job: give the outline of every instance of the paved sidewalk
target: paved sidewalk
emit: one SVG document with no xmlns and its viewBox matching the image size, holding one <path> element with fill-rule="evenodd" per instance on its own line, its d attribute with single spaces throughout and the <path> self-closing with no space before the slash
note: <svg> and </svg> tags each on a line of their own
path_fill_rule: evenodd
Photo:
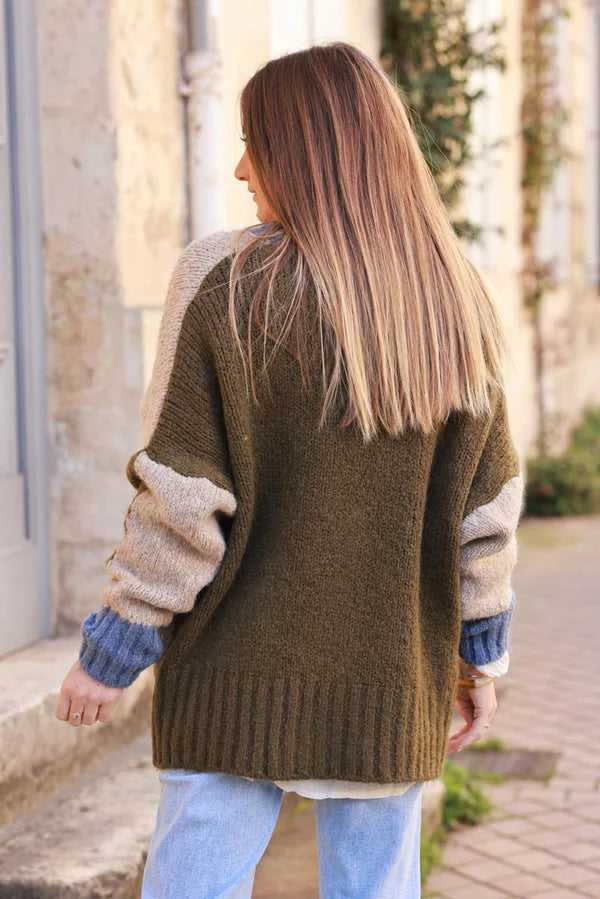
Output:
<svg viewBox="0 0 600 899">
<path fill-rule="evenodd" d="M 548 782 L 515 780 L 483 785 L 495 808 L 484 824 L 467 827 L 452 835 L 443 852 L 442 864 L 431 872 L 422 896 L 443 899 L 530 899 L 570 899 L 600 895 L 600 515 L 569 518 L 522 520 L 519 530 L 519 556 L 513 580 L 517 597 L 510 637 L 510 669 L 498 691 L 498 710 L 488 734 L 502 739 L 510 746 L 561 751 L 555 774 Z M 451 731 L 458 729 L 458 718 Z M 453 756 L 460 763 L 460 753 Z"/>
</svg>

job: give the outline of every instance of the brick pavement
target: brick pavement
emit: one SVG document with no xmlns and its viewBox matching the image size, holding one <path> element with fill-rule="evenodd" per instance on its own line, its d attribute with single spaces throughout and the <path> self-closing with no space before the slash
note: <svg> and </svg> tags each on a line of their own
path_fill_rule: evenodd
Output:
<svg viewBox="0 0 600 899">
<path fill-rule="evenodd" d="M 561 751 L 555 772 L 548 782 L 512 779 L 500 784 L 483 784 L 494 805 L 493 811 L 480 826 L 462 828 L 451 836 L 443 851 L 442 863 L 431 872 L 422 896 L 440 899 L 530 899 L 574 899 L 578 897 L 600 897 L 600 590 L 600 516 L 580 516 L 567 519 L 522 519 L 519 530 L 519 557 L 513 578 L 517 599 L 511 628 L 509 672 L 498 686 L 498 710 L 488 734 L 503 739 L 509 746 Z M 459 727 L 458 717 L 451 733 Z"/>
</svg>

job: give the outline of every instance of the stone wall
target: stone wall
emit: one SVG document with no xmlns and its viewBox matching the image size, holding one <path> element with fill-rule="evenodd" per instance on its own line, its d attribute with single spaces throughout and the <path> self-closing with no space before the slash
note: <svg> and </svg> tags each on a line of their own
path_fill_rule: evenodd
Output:
<svg viewBox="0 0 600 899">
<path fill-rule="evenodd" d="M 168 276 L 185 237 L 185 220 L 182 110 L 179 92 L 178 4 L 173 0 L 155 0 L 145 3 L 44 0 L 38 4 L 40 119 L 43 187 L 45 296 L 47 334 L 49 428 L 51 445 L 51 520 L 54 581 L 53 609 L 57 632 L 70 628 L 98 605 L 104 565 L 122 531 L 123 516 L 133 490 L 124 477 L 127 458 L 139 445 L 137 414 L 144 378 L 144 307 L 158 306 L 164 298 Z"/>
<path fill-rule="evenodd" d="M 87 2 L 83 0 L 39 0 L 37 7 L 41 141 L 43 184 L 45 297 L 47 331 L 49 432 L 51 444 L 51 507 L 54 622 L 58 633 L 73 629 L 99 602 L 105 562 L 119 539 L 132 490 L 125 477 L 126 461 L 139 446 L 138 408 L 153 360 L 160 314 L 170 275 L 181 248 L 188 241 L 185 107 L 181 92 L 182 0 Z M 558 450 L 586 404 L 600 401 L 600 306 L 597 287 L 586 283 L 581 251 L 586 199 L 586 83 L 577 36 L 585 25 L 580 8 L 571 26 L 573 39 L 571 147 L 572 220 L 569 279 L 544 305 L 544 332 L 548 366 L 544 389 L 554 419 L 553 446 Z M 501 93 L 502 128 L 507 139 L 498 171 L 502 201 L 502 248 L 497 265 L 487 270 L 508 332 L 513 359 L 507 384 L 514 437 L 522 459 L 534 451 L 538 425 L 533 363 L 533 331 L 520 300 L 520 221 L 518 103 L 520 93 L 518 11 L 515 7 L 508 17 L 506 51 L 509 63 Z M 239 93 L 245 82 L 268 57 L 270 44 L 269 1 L 261 0 L 244 16 L 235 0 L 221 0 L 215 36 L 222 57 L 223 175 L 227 229 L 255 222 L 255 207 L 244 185 L 234 180 L 233 171 L 244 148 L 239 138 Z M 319 12 L 320 41 L 336 37 L 354 41 L 378 59 L 378 5 L 376 0 L 333 0 Z"/>
</svg>

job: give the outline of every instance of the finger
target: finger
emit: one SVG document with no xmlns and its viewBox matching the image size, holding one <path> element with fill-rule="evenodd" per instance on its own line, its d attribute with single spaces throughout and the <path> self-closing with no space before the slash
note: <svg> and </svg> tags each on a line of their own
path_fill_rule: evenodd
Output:
<svg viewBox="0 0 600 899">
<path fill-rule="evenodd" d="M 470 727 L 472 725 L 474 718 L 474 709 L 472 700 L 458 697 L 457 700 L 457 711 Z"/>
<path fill-rule="evenodd" d="M 108 722 L 112 714 L 114 707 L 115 703 L 101 703 L 98 710 L 98 715 L 97 720 L 100 722 Z"/>
<path fill-rule="evenodd" d="M 75 705 L 72 701 L 69 711 L 68 723 L 76 727 L 81 726 L 84 710 L 83 704 L 76 703 Z"/>
<path fill-rule="evenodd" d="M 466 747 L 469 743 L 469 734 L 466 734 L 455 740 L 449 740 L 447 752 L 459 752 Z"/>
<path fill-rule="evenodd" d="M 467 722 L 461 729 L 452 735 L 450 736 L 454 738 L 455 738 L 459 737 L 470 730 L 471 726 L 472 726 L 471 723 Z"/>
<path fill-rule="evenodd" d="M 449 737 L 447 745 L 450 747 L 455 745 L 470 729 L 470 725 L 466 724 L 463 728 Z M 447 750 L 452 752 L 452 749 Z"/>
<path fill-rule="evenodd" d="M 55 711 L 55 717 L 60 720 L 65 721 L 68 719 L 70 700 L 69 696 L 62 690 L 57 700 Z"/>
<path fill-rule="evenodd" d="M 466 735 L 456 739 L 450 738 L 448 741 L 446 751 L 449 752 L 457 752 L 464 748 L 465 742 L 467 738 Z"/>
<path fill-rule="evenodd" d="M 456 732 L 450 735 L 449 735 L 448 739 L 454 741 L 458 740 L 464 735 L 469 732 L 472 726 L 472 723 L 467 722 Z"/>
<path fill-rule="evenodd" d="M 461 730 L 453 734 L 449 735 L 448 740 L 454 741 L 460 740 L 470 729 L 470 725 L 465 725 Z"/>
<path fill-rule="evenodd" d="M 467 727 L 463 727 L 460 731 L 450 737 L 447 745 L 448 747 L 447 751 L 459 751 L 468 745 L 479 740 L 486 735 L 487 728 L 491 727 L 489 716 L 479 715 L 471 726 Z"/>
<path fill-rule="evenodd" d="M 84 725 L 91 726 L 96 722 L 98 709 L 98 705 L 93 703 L 85 705 L 82 717 L 82 722 Z"/>
<path fill-rule="evenodd" d="M 462 748 L 468 745 L 470 745 L 478 741 L 484 737 L 485 734 L 484 723 L 483 721 L 480 723 L 475 725 L 468 734 L 464 737 Z"/>
</svg>

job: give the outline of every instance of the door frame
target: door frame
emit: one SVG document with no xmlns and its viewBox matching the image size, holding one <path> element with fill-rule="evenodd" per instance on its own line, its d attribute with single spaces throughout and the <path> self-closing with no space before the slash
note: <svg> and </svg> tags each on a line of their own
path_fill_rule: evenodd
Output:
<svg viewBox="0 0 600 899">
<path fill-rule="evenodd" d="M 41 158 L 39 133 L 38 62 L 35 4 L 11 0 L 0 0 L 5 5 L 8 111 L 11 166 L 11 202 L 17 373 L 19 468 L 25 475 L 26 534 L 36 550 L 36 594 L 40 639 L 51 635 L 52 627 L 49 509 L 48 444 L 46 389 L 46 335 L 43 287 L 43 224 Z"/>
</svg>

